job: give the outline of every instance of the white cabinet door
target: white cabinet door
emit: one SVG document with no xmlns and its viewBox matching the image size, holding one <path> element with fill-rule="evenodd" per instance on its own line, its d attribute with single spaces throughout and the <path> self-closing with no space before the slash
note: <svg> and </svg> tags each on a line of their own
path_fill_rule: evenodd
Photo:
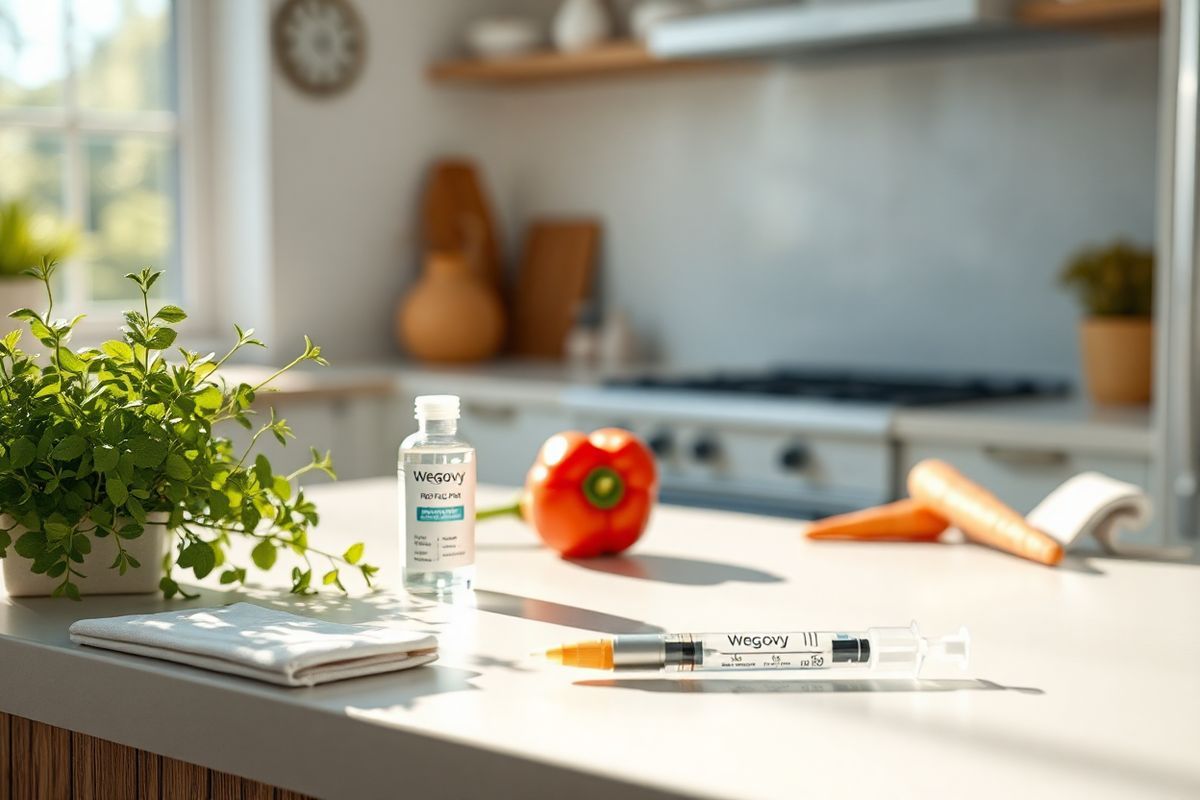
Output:
<svg viewBox="0 0 1200 800">
<path fill-rule="evenodd" d="M 571 427 L 567 413 L 559 405 L 529 405 L 507 400 L 464 399 L 460 427 L 464 438 L 477 448 L 478 477 L 481 482 L 516 486 L 521 485 L 543 442 L 554 434 Z"/>
<path fill-rule="evenodd" d="M 269 434 L 260 437 L 255 451 L 267 454 L 276 471 L 286 474 L 310 462 L 310 447 L 322 452 L 332 451 L 335 470 L 341 480 L 345 480 L 394 475 L 398 444 L 402 436 L 396 423 L 398 405 L 395 397 L 367 394 L 362 395 L 262 398 L 255 405 L 256 415 L 250 419 L 258 425 L 269 419 L 269 408 L 274 406 L 277 416 L 286 419 L 295 436 L 283 447 Z M 252 435 L 231 422 L 225 430 L 244 449 Z M 302 482 L 313 483 L 328 479 L 318 474 L 308 474 Z"/>
</svg>

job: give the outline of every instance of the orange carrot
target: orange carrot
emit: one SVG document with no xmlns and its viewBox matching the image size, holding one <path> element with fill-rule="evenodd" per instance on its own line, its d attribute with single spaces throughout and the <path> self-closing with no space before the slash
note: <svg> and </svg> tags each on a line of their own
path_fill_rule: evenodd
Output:
<svg viewBox="0 0 1200 800">
<path fill-rule="evenodd" d="M 936 541 L 949 525 L 947 520 L 931 510 L 925 505 L 911 499 L 903 499 L 888 504 L 818 520 L 810 525 L 806 532 L 807 538 L 816 539 L 890 541 Z"/>
<path fill-rule="evenodd" d="M 972 482 L 947 463 L 930 458 L 915 465 L 908 475 L 908 487 L 913 499 L 928 506 L 959 528 L 973 540 L 1046 565 L 1056 565 L 1062 560 L 1063 552 L 1061 544 L 1047 534 L 1029 525 L 1020 514 L 1005 505 L 987 490 Z"/>
</svg>

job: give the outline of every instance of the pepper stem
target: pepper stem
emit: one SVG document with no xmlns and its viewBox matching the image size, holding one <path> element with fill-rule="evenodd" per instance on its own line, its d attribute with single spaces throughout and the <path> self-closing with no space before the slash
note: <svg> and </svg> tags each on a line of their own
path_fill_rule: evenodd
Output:
<svg viewBox="0 0 1200 800">
<path fill-rule="evenodd" d="M 612 508 L 618 504 L 624 495 L 625 483 L 620 474 L 610 467 L 602 466 L 594 469 L 585 477 L 582 486 L 583 493 L 589 502 L 597 508 L 604 510 Z"/>
<path fill-rule="evenodd" d="M 519 499 L 510 505 L 485 509 L 477 511 L 476 516 L 476 520 L 485 520 L 491 518 L 503 516 L 521 516 L 521 503 Z"/>
</svg>

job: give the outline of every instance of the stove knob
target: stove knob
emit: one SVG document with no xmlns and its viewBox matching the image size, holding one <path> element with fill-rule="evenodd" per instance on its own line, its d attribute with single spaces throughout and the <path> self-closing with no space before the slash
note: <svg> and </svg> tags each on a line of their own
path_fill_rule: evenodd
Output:
<svg viewBox="0 0 1200 800">
<path fill-rule="evenodd" d="M 692 453 L 695 460 L 702 462 L 709 462 L 715 460 L 719 455 L 720 449 L 715 439 L 710 436 L 703 436 L 695 441 L 692 446 Z"/>
<path fill-rule="evenodd" d="M 780 463 L 785 469 L 795 471 L 801 470 L 807 467 L 811 460 L 811 451 L 807 445 L 800 443 L 796 443 L 790 445 L 784 449 L 780 456 Z"/>
<path fill-rule="evenodd" d="M 670 456 L 674 448 L 673 438 L 669 432 L 662 430 L 655 433 L 648 438 L 647 443 L 652 452 L 659 458 L 666 458 Z"/>
</svg>

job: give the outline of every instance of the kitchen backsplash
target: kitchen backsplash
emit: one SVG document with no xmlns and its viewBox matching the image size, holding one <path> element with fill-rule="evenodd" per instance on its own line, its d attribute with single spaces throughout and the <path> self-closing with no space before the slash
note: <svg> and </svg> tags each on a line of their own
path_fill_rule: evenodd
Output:
<svg viewBox="0 0 1200 800">
<path fill-rule="evenodd" d="M 280 268 L 328 278 L 336 266 L 338 292 L 316 298 L 299 290 L 278 299 L 281 334 L 306 326 L 343 362 L 394 353 L 388 334 L 393 299 L 415 273 L 414 203 L 423 168 L 436 153 L 463 152 L 482 160 L 512 251 L 526 220 L 537 214 L 595 213 L 606 222 L 601 291 L 607 308 L 628 310 L 639 333 L 660 357 L 677 364 L 812 362 L 1076 374 L 1076 307 L 1054 280 L 1062 260 L 1080 244 L 1124 234 L 1146 243 L 1154 238 L 1157 43 L 1147 38 L 993 45 L 886 57 L 873 54 L 650 78 L 571 83 L 514 90 L 449 90 L 425 85 L 420 70 L 483 5 L 463 0 L 408 4 L 359 0 L 368 25 L 395 32 L 391 48 L 375 48 L 362 81 L 336 114 L 277 85 L 273 91 L 275 259 Z M 362 109 L 371 109 L 375 125 L 350 124 Z"/>
<path fill-rule="evenodd" d="M 762 73 L 690 76 L 506 94 L 489 137 L 504 145 L 490 160 L 504 166 L 501 200 L 514 219 L 561 211 L 596 211 L 606 222 L 603 296 L 610 307 L 629 309 L 635 323 L 671 363 L 824 362 L 1075 374 L 1077 307 L 1055 284 L 1058 266 L 1079 244 L 1123 234 L 1150 243 L 1154 227 L 1157 53 L 1152 39 L 1061 47 L 1030 45 L 987 51 L 772 66 Z"/>
</svg>

